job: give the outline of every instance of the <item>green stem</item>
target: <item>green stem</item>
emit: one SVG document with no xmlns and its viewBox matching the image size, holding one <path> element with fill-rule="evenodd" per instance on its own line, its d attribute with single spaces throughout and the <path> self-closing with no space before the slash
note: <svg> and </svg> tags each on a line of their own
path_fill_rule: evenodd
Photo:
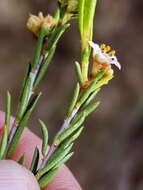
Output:
<svg viewBox="0 0 143 190">
<path fill-rule="evenodd" d="M 40 28 L 42 29 L 40 30 L 37 42 L 37 47 L 34 54 L 32 61 L 32 67 L 34 70 L 37 65 L 38 65 L 41 53 L 43 42 L 45 35 L 45 29 L 44 28 Z"/>
<path fill-rule="evenodd" d="M 89 81 L 88 80 L 88 76 L 89 64 L 90 50 L 88 45 L 87 47 L 83 48 L 81 56 L 81 65 L 82 63 L 81 68 L 82 72 L 83 82 Z"/>
</svg>

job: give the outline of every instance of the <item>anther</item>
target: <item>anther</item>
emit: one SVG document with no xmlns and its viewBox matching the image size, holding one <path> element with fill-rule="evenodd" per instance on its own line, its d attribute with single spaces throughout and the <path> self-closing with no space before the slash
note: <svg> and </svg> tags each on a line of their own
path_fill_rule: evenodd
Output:
<svg viewBox="0 0 143 190">
<path fill-rule="evenodd" d="M 110 56 L 113 56 L 117 53 L 115 52 L 117 51 L 113 50 L 107 54 Z"/>
<path fill-rule="evenodd" d="M 107 52 L 111 50 L 111 47 L 109 46 L 107 46 L 106 49 Z"/>
</svg>

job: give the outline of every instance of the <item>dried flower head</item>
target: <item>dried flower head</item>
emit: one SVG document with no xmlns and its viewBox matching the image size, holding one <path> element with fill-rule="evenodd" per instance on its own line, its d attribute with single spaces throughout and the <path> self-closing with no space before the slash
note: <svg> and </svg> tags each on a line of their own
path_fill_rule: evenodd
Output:
<svg viewBox="0 0 143 190">
<path fill-rule="evenodd" d="M 92 72 L 92 76 L 96 76 L 96 75 L 100 70 L 105 69 L 106 69 L 106 75 L 113 75 L 113 70 L 111 66 L 112 64 L 116 65 L 120 70 L 121 68 L 121 66 L 117 59 L 117 57 L 115 55 L 115 50 L 112 50 L 111 52 L 111 47 L 109 46 L 104 45 L 106 44 L 101 44 L 100 46 L 97 44 L 91 41 L 89 41 L 90 46 L 93 48 L 93 61 Z"/>
<path fill-rule="evenodd" d="M 56 23 L 54 22 L 56 22 L 54 18 L 50 15 L 48 13 L 48 15 L 44 17 L 43 13 L 41 12 L 39 12 L 38 16 L 37 16 L 30 14 L 30 15 L 27 22 L 27 26 L 28 30 L 29 30 L 37 36 L 40 28 L 43 27 L 44 27 L 46 32 L 46 30 L 49 31 L 49 29 L 53 27 Z"/>
</svg>

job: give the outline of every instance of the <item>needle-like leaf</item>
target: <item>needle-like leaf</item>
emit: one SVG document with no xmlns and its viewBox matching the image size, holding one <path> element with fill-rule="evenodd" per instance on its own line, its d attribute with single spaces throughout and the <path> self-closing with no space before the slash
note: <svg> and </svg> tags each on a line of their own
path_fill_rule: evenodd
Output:
<svg viewBox="0 0 143 190">
<path fill-rule="evenodd" d="M 91 93 L 95 91 L 95 89 L 96 89 L 100 88 L 100 85 L 97 86 L 99 87 L 96 86 L 98 81 L 102 78 L 105 72 L 106 71 L 101 71 L 92 82 L 86 90 L 85 88 L 85 90 L 82 94 L 78 103 L 80 105 L 82 105 L 87 99 Z"/>
<path fill-rule="evenodd" d="M 17 162 L 18 164 L 23 165 L 25 159 L 24 154 L 19 158 L 19 160 Z"/>
<path fill-rule="evenodd" d="M 8 130 L 6 126 L 5 124 L 3 134 L 0 144 L 0 159 L 1 161 L 4 157 L 5 152 L 7 144 L 8 136 Z"/>
<path fill-rule="evenodd" d="M 66 148 L 67 144 L 65 143 L 63 143 L 51 157 L 48 161 L 44 168 L 39 171 L 39 173 L 41 176 L 45 173 L 47 172 L 58 164 L 70 151 L 73 145 L 74 144 L 71 144 L 67 147 Z"/>
<path fill-rule="evenodd" d="M 59 168 L 55 168 L 49 171 L 49 172 L 45 174 L 40 178 L 38 182 L 39 182 L 39 186 L 42 188 L 43 188 L 53 179 Z"/>
<path fill-rule="evenodd" d="M 54 47 L 50 49 L 48 53 L 48 55 L 45 61 L 41 67 L 40 66 L 39 72 L 35 80 L 33 87 L 34 90 L 38 85 L 42 79 L 47 70 L 48 67 L 52 59 L 55 52 L 55 49 L 57 48 Z"/>
<path fill-rule="evenodd" d="M 36 146 L 33 156 L 33 157 L 30 168 L 30 170 L 34 175 L 36 173 L 39 161 L 39 150 Z"/>
<path fill-rule="evenodd" d="M 79 117 L 76 123 L 72 122 L 70 126 L 66 129 L 59 135 L 58 135 L 54 141 L 54 144 L 57 146 L 68 137 L 73 133 L 81 126 L 85 119 L 85 114 L 83 111 L 80 117 Z"/>
<path fill-rule="evenodd" d="M 77 62 L 75 62 L 75 69 L 77 78 L 80 84 L 84 83 L 83 82 L 83 78 L 80 64 Z"/>
<path fill-rule="evenodd" d="M 10 145 L 9 146 L 7 153 L 7 157 L 11 157 L 10 156 L 12 153 L 16 145 L 20 138 L 23 131 L 26 126 L 29 119 L 33 110 L 36 105 L 37 102 L 41 95 L 41 93 L 38 93 L 40 94 L 34 96 L 25 113 L 21 121 L 20 122 L 15 134 Z"/>
<path fill-rule="evenodd" d="M 39 120 L 40 126 L 41 126 L 42 134 L 42 150 L 43 158 L 45 155 L 48 143 L 48 131 L 46 126 L 42 120 Z"/>
<path fill-rule="evenodd" d="M 41 28 L 38 36 L 37 44 L 37 48 L 36 48 L 32 62 L 32 66 L 33 70 L 34 70 L 39 62 L 40 57 L 42 49 L 43 42 L 45 35 L 45 30 L 42 26 Z"/>
<path fill-rule="evenodd" d="M 79 96 L 80 88 L 80 87 L 79 83 L 77 83 L 74 89 L 73 93 L 71 97 L 70 103 L 68 107 L 66 117 L 69 117 L 73 109 L 77 102 Z"/>
<path fill-rule="evenodd" d="M 8 91 L 6 97 L 6 101 L 5 114 L 5 124 L 8 130 L 9 130 L 10 125 L 10 121 L 11 109 L 11 96 L 9 92 Z"/>
<path fill-rule="evenodd" d="M 60 38 L 65 31 L 70 25 L 71 24 L 66 24 L 58 26 L 55 30 L 51 35 L 48 41 L 47 45 L 45 49 L 47 52 L 52 48 L 55 46 L 56 46 L 57 43 Z"/>
<path fill-rule="evenodd" d="M 83 109 L 88 105 L 89 105 L 90 102 L 95 98 L 97 94 L 100 90 L 100 88 L 99 88 L 95 90 L 89 97 L 82 106 L 81 108 Z"/>
</svg>

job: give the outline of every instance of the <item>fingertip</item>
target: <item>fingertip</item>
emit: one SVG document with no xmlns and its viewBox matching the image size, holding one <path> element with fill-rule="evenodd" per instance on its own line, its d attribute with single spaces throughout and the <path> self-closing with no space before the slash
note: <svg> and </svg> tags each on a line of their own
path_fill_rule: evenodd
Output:
<svg viewBox="0 0 143 190">
<path fill-rule="evenodd" d="M 5 119 L 5 113 L 2 111 L 0 111 L 0 129 L 2 129 Z M 14 121 L 14 117 L 11 117 L 10 120 L 10 127 L 11 127 Z"/>
<path fill-rule="evenodd" d="M 81 186 L 79 184 L 69 169 L 64 165 L 62 165 L 57 173 L 57 174 L 53 180 L 54 181 L 52 181 L 42 190 L 82 190 Z"/>
<path fill-rule="evenodd" d="M 7 190 L 29 190 L 33 189 L 36 190 L 40 190 L 40 189 L 35 177 L 34 177 L 32 173 L 25 168 L 18 164 L 14 161 L 8 160 L 4 160 L 0 161 L 0 189 Z"/>
<path fill-rule="evenodd" d="M 17 160 L 18 160 L 20 156 L 24 154 L 25 156 L 25 161 L 24 166 L 28 168 L 29 168 L 32 158 L 35 147 L 36 145 L 39 149 L 40 151 L 41 147 L 41 141 L 39 137 L 38 137 L 29 130 L 26 127 L 21 138 L 18 144 L 17 145 L 15 150 L 12 156 L 12 159 Z M 59 170 L 53 181 L 49 184 L 42 190 L 81 190 L 81 188 L 79 184 L 73 175 L 68 168 L 64 165 L 59 169 Z M 0 131 L 1 131 L 4 120 L 5 115 L 4 112 L 0 111 Z M 11 126 L 15 118 L 11 117 Z M 37 190 L 36 188 L 35 190 Z M 41 156 L 40 157 L 41 159 Z"/>
<path fill-rule="evenodd" d="M 0 128 L 1 128 L 4 122 L 4 116 L 5 118 L 4 114 L 5 116 L 4 112 L 0 111 Z"/>
<path fill-rule="evenodd" d="M 41 150 L 41 146 L 42 142 L 40 138 L 33 133 L 27 128 L 26 127 L 20 139 L 20 140 L 16 146 L 16 147 L 12 155 L 12 159 L 17 160 L 18 160 L 21 155 L 24 155 L 25 157 L 24 162 L 24 166 L 27 168 L 29 168 L 32 160 L 33 154 L 36 146 L 40 150 Z M 39 152 L 40 154 L 40 161 L 42 157 L 41 151 Z"/>
</svg>

